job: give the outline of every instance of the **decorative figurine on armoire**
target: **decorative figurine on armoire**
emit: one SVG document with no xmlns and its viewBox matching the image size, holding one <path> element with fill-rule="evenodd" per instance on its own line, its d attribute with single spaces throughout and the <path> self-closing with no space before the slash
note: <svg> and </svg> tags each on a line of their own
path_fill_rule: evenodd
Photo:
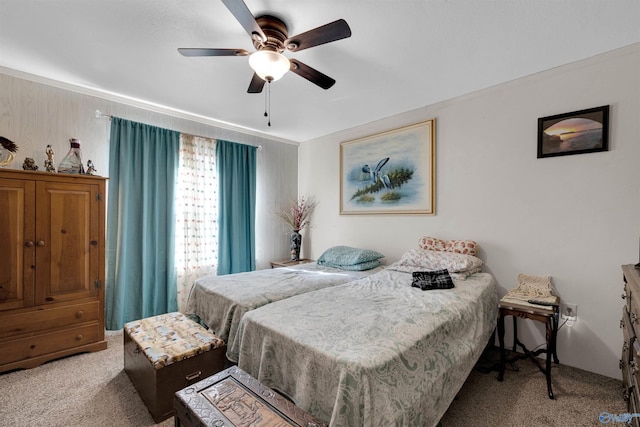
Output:
<svg viewBox="0 0 640 427">
<path fill-rule="evenodd" d="M 36 171 L 38 170 L 38 166 L 36 164 L 34 159 L 29 157 L 26 157 L 23 163 L 23 170 L 27 170 Z"/>
<path fill-rule="evenodd" d="M 17 150 L 17 145 L 10 140 L 0 135 L 0 167 L 6 166 L 11 163 L 14 159 L 14 154 Z"/>
<path fill-rule="evenodd" d="M 80 145 L 80 140 L 73 138 L 69 140 L 70 144 L 70 149 L 68 153 L 59 165 L 58 170 L 59 173 L 76 174 L 84 174 L 85 172 L 84 167 L 82 161 L 82 155 Z"/>
<path fill-rule="evenodd" d="M 89 159 L 87 162 L 87 166 L 86 173 L 88 175 L 94 175 L 95 171 L 96 173 L 97 171 L 94 166 L 92 160 Z"/>
<path fill-rule="evenodd" d="M 55 173 L 56 172 L 54 164 L 54 153 L 53 149 L 51 145 L 47 145 L 45 152 L 47 156 L 47 158 L 44 162 L 44 164 L 46 172 L 51 172 Z"/>
</svg>

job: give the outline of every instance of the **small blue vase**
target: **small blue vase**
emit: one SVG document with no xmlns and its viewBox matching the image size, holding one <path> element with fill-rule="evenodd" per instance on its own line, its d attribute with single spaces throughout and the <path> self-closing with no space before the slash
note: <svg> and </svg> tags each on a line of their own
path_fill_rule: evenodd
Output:
<svg viewBox="0 0 640 427">
<path fill-rule="evenodd" d="M 302 237 L 299 231 L 300 230 L 293 230 L 293 231 L 291 235 L 291 261 L 298 261 L 300 258 L 301 243 Z"/>
</svg>

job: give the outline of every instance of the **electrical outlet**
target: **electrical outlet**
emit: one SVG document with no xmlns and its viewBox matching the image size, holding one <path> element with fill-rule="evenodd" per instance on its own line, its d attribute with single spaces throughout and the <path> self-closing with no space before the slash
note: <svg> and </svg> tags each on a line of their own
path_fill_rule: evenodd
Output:
<svg viewBox="0 0 640 427">
<path fill-rule="evenodd" d="M 563 303 L 562 306 L 561 315 L 562 319 L 573 320 L 575 321 L 577 318 L 577 305 L 575 304 Z"/>
</svg>

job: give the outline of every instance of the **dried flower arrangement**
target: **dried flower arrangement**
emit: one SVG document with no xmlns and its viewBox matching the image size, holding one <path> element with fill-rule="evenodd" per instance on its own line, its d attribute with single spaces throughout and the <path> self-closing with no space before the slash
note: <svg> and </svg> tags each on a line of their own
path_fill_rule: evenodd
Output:
<svg viewBox="0 0 640 427">
<path fill-rule="evenodd" d="M 303 196 L 296 200 L 290 200 L 290 206 L 288 210 L 283 210 L 276 213 L 280 218 L 294 230 L 300 231 L 301 230 L 309 225 L 309 217 L 317 203 L 313 198 Z"/>
</svg>

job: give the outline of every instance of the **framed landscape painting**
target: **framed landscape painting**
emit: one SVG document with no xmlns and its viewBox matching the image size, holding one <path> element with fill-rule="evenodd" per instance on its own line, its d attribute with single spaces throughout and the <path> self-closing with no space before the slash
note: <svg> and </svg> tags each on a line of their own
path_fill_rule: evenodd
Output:
<svg viewBox="0 0 640 427">
<path fill-rule="evenodd" d="M 538 118 L 538 143 L 537 158 L 551 157 L 604 151 L 608 150 L 609 105 L 552 116 Z"/>
<path fill-rule="evenodd" d="M 340 214 L 435 214 L 435 118 L 427 121 L 354 140 L 342 142 L 340 148 Z"/>
</svg>

